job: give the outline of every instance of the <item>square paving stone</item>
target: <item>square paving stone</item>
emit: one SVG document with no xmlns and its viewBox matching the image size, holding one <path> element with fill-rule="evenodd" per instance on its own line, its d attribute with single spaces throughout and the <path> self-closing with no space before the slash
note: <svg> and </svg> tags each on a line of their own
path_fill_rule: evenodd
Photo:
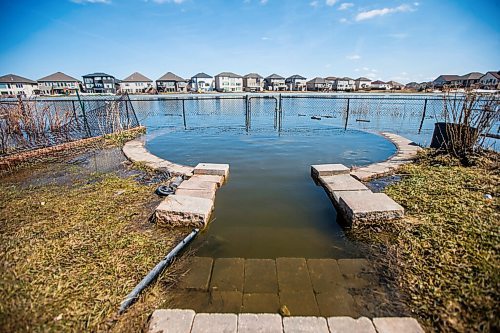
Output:
<svg viewBox="0 0 500 333">
<path fill-rule="evenodd" d="M 401 332 L 408 333 L 424 333 L 424 331 L 416 319 L 407 317 L 388 317 L 384 318 L 374 318 L 373 323 L 378 333 L 397 333 Z"/>
<path fill-rule="evenodd" d="M 211 290 L 222 291 L 243 291 L 244 275 L 244 267 L 245 261 L 241 258 L 221 258 L 215 260 L 212 275 L 210 286 Z"/>
<path fill-rule="evenodd" d="M 223 313 L 240 313 L 242 305 L 242 293 L 238 291 L 211 291 L 209 299 L 209 305 L 205 312 L 216 313 L 218 312 Z"/>
<path fill-rule="evenodd" d="M 209 284 L 212 270 L 213 259 L 208 257 L 192 257 L 190 264 L 190 268 L 186 275 L 181 278 L 179 282 L 179 288 L 184 289 L 208 291 Z"/>
<path fill-rule="evenodd" d="M 279 298 L 278 294 L 270 293 L 253 293 L 247 294 L 246 292 L 243 296 L 243 305 L 242 312 L 247 313 L 278 313 L 280 308 Z"/>
<path fill-rule="evenodd" d="M 276 258 L 277 271 L 278 279 L 279 291 L 312 291 L 312 287 L 307 267 L 306 260 L 303 258 Z"/>
<path fill-rule="evenodd" d="M 327 319 L 330 330 L 331 333 L 343 333 L 347 332 L 366 333 L 376 333 L 375 329 L 370 319 L 363 317 L 356 319 L 350 317 L 342 316 L 337 317 L 331 317 Z"/>
<path fill-rule="evenodd" d="M 275 260 L 269 259 L 245 259 L 244 288 L 244 293 L 278 293 L 278 285 Z"/>
<path fill-rule="evenodd" d="M 358 315 L 353 297 L 349 294 L 345 288 L 341 287 L 337 287 L 336 289 L 331 291 L 322 293 L 316 294 L 317 301 L 321 315 L 325 317 L 334 316 L 346 316 L 357 317 Z"/>
<path fill-rule="evenodd" d="M 235 314 L 226 314 L 214 313 L 212 314 L 202 313 L 196 315 L 193 322 L 191 333 L 237 333 L 237 322 L 238 316 Z"/>
<path fill-rule="evenodd" d="M 336 260 L 332 259 L 307 259 L 307 265 L 309 269 L 309 273 L 314 291 L 317 293 L 326 292 L 333 290 L 339 285 L 343 285 L 343 278 L 339 268 Z"/>
<path fill-rule="evenodd" d="M 327 323 L 326 319 L 321 317 L 302 317 L 283 317 L 283 323 L 284 333 L 330 333 Z"/>
<path fill-rule="evenodd" d="M 312 290 L 307 291 L 284 291 L 279 293 L 280 302 L 280 306 L 286 305 L 292 316 L 317 316 L 321 313 L 318 308 L 318 304 L 316 301 L 315 296 Z"/>
<path fill-rule="evenodd" d="M 191 330 L 192 323 L 195 316 L 195 312 L 191 310 L 177 310 L 159 309 L 154 311 L 151 317 L 149 328 L 148 332 L 155 333 L 189 333 Z"/>
<path fill-rule="evenodd" d="M 190 309 L 196 312 L 206 312 L 209 305 L 209 293 L 201 291 L 191 291 L 186 290 L 182 291 L 173 291 L 170 293 L 171 299 L 168 303 L 168 307 L 174 309 Z"/>
<path fill-rule="evenodd" d="M 339 259 L 338 264 L 341 272 L 343 276 L 343 285 L 349 288 L 365 288 L 372 284 L 377 278 L 375 272 L 373 268 L 366 259 Z"/>
<path fill-rule="evenodd" d="M 282 322 L 282 317 L 278 314 L 239 314 L 238 319 L 238 333 L 283 333 Z"/>
</svg>

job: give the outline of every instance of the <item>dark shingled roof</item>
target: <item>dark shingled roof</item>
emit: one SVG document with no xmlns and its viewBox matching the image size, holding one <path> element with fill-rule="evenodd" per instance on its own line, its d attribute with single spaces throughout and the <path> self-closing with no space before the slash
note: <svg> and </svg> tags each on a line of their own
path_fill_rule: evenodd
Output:
<svg viewBox="0 0 500 333">
<path fill-rule="evenodd" d="M 477 80 L 481 78 L 484 74 L 483 74 L 479 72 L 472 72 L 461 76 L 460 78 L 464 80 Z"/>
<path fill-rule="evenodd" d="M 100 77 L 104 76 L 113 77 L 115 76 L 105 73 L 101 72 L 97 72 L 95 73 L 88 74 L 86 75 L 81 76 L 84 77 Z"/>
<path fill-rule="evenodd" d="M 356 81 L 371 81 L 371 80 L 365 77 L 360 77 L 355 80 Z"/>
<path fill-rule="evenodd" d="M 215 76 L 222 77 L 239 78 L 242 78 L 242 76 L 231 72 L 222 72 L 220 73 Z"/>
<path fill-rule="evenodd" d="M 295 74 L 297 75 L 293 75 L 287 78 L 287 80 L 290 79 L 296 79 L 305 80 L 306 78 L 302 76 Z"/>
<path fill-rule="evenodd" d="M 254 78 L 260 79 L 264 78 L 260 75 L 256 73 L 250 73 L 246 75 L 245 74 L 244 78 Z"/>
<path fill-rule="evenodd" d="M 489 73 L 490 74 L 496 78 L 500 80 L 500 71 L 496 72 L 492 71 L 490 71 L 485 74 L 485 75 Z"/>
<path fill-rule="evenodd" d="M 199 73 L 193 76 L 192 78 L 213 78 L 213 77 L 203 72 L 202 72 L 200 73 Z"/>
<path fill-rule="evenodd" d="M 440 78 L 441 78 L 446 81 L 450 81 L 461 80 L 461 77 L 457 75 L 440 75 L 439 77 L 434 80 L 436 80 Z"/>
<path fill-rule="evenodd" d="M 23 83 L 36 84 L 36 81 L 31 80 L 17 75 L 12 74 L 8 74 L 4 76 L 1 76 L 0 79 L 0 83 Z"/>
<path fill-rule="evenodd" d="M 331 76 L 327 77 L 326 76 L 325 80 L 330 81 L 334 81 L 338 78 L 337 77 Z"/>
<path fill-rule="evenodd" d="M 373 81 L 372 84 L 387 84 L 387 83 L 380 80 L 375 80 L 377 81 Z"/>
<path fill-rule="evenodd" d="M 55 73 L 47 76 L 37 80 L 39 82 L 79 82 L 81 81 L 64 73 L 60 72 Z"/>
<path fill-rule="evenodd" d="M 267 77 L 265 78 L 268 79 L 283 79 L 285 78 L 277 74 L 272 74 Z"/>
<path fill-rule="evenodd" d="M 156 80 L 159 81 L 169 81 L 182 82 L 186 81 L 186 80 L 178 76 L 171 72 L 167 72 L 167 73 L 163 75 L 163 76 Z"/>
<path fill-rule="evenodd" d="M 326 82 L 325 78 L 317 77 L 308 81 L 307 82 L 307 83 L 314 84 L 325 84 Z"/>
<path fill-rule="evenodd" d="M 142 74 L 138 72 L 134 72 L 134 73 L 122 80 L 121 82 L 151 82 L 153 81 Z"/>
</svg>

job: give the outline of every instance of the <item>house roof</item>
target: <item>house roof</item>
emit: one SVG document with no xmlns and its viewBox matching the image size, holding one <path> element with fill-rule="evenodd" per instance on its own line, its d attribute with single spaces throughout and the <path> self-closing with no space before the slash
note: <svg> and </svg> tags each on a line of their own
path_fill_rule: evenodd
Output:
<svg viewBox="0 0 500 333">
<path fill-rule="evenodd" d="M 222 77 L 239 78 L 242 78 L 242 76 L 231 72 L 222 72 L 220 73 L 215 76 Z"/>
<path fill-rule="evenodd" d="M 171 72 L 168 72 L 162 76 L 158 79 L 155 81 L 170 81 L 181 82 L 186 81 L 186 80 L 182 78 Z"/>
<path fill-rule="evenodd" d="M 325 80 L 330 81 L 334 81 L 338 78 L 334 76 L 329 76 L 325 78 Z"/>
<path fill-rule="evenodd" d="M 342 80 L 355 80 L 349 77 L 343 77 Z"/>
<path fill-rule="evenodd" d="M 294 75 L 293 75 L 287 78 L 287 80 L 292 79 L 294 79 L 305 80 L 306 78 L 300 75 L 296 75 L 298 74 Z"/>
<path fill-rule="evenodd" d="M 213 78 L 213 77 L 203 72 L 201 72 L 197 74 L 192 77 L 193 78 Z"/>
<path fill-rule="evenodd" d="M 377 81 L 373 81 L 372 84 L 387 84 L 387 83 L 380 80 L 375 80 Z"/>
<path fill-rule="evenodd" d="M 320 77 L 317 77 L 312 79 L 308 81 L 307 82 L 307 83 L 314 84 L 322 84 L 326 83 L 325 79 Z"/>
<path fill-rule="evenodd" d="M 8 75 L 1 76 L 0 79 L 0 83 L 25 83 L 36 84 L 36 82 L 32 80 L 16 75 L 12 74 L 6 74 Z"/>
<path fill-rule="evenodd" d="M 89 74 L 81 76 L 84 77 L 100 77 L 104 76 L 113 77 L 114 79 L 114 76 L 106 73 L 101 72 L 98 72 Z"/>
<path fill-rule="evenodd" d="M 434 80 L 435 81 L 441 78 L 445 81 L 450 81 L 461 80 L 461 77 L 458 75 L 440 75 L 439 77 Z"/>
<path fill-rule="evenodd" d="M 153 81 L 142 74 L 138 72 L 134 72 L 134 73 L 122 80 L 120 81 L 123 82 L 151 82 Z"/>
<path fill-rule="evenodd" d="M 404 85 L 395 81 L 391 81 L 393 80 L 387 82 L 387 83 L 393 86 L 404 86 Z"/>
<path fill-rule="evenodd" d="M 277 74 L 274 73 L 265 78 L 268 79 L 283 79 L 285 78 Z"/>
<path fill-rule="evenodd" d="M 486 73 L 485 74 L 485 75 L 489 74 L 495 77 L 495 78 L 500 80 L 500 71 L 494 72 L 496 71 L 490 71 Z"/>
<path fill-rule="evenodd" d="M 80 82 L 79 80 L 64 73 L 60 72 L 55 73 L 47 76 L 37 80 L 39 82 Z"/>
<path fill-rule="evenodd" d="M 356 81 L 371 81 L 371 80 L 365 77 L 360 77 L 355 80 Z"/>
<path fill-rule="evenodd" d="M 250 73 L 246 75 L 245 74 L 244 78 L 253 78 L 262 79 L 263 77 L 257 73 Z"/>
<path fill-rule="evenodd" d="M 484 74 L 483 74 L 479 72 L 472 72 L 461 76 L 461 79 L 466 80 L 477 80 L 481 78 Z"/>
</svg>

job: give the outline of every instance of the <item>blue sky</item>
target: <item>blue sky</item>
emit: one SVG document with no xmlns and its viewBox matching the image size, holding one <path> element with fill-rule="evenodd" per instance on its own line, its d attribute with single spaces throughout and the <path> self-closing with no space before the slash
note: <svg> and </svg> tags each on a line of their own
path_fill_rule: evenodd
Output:
<svg viewBox="0 0 500 333">
<path fill-rule="evenodd" d="M 401 1 L 315 0 L 74 0 L 18 1 L 0 0 L 0 27 L 3 32 L 0 44 L 0 76 L 11 72 L 34 80 L 60 70 L 79 79 L 85 74 L 102 70 L 122 79 L 136 70 L 155 80 L 169 70 L 186 78 L 201 71 L 214 75 L 222 71 L 230 71 L 242 74 L 257 72 L 265 76 L 275 73 L 285 76 L 300 74 L 307 77 L 323 76 L 366 76 L 373 79 L 394 80 L 403 82 L 431 80 L 440 74 L 463 74 L 474 71 L 500 70 L 500 1 L 444 0 Z"/>
</svg>

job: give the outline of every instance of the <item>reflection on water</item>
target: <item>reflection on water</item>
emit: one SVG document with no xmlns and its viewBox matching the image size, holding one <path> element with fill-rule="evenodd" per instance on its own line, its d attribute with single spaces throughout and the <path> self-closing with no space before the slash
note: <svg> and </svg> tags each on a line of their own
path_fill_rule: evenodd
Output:
<svg viewBox="0 0 500 333">
<path fill-rule="evenodd" d="M 253 130 L 247 134 L 243 129 L 229 129 L 203 128 L 183 130 L 178 128 L 152 132 L 147 144 L 148 148 L 152 153 L 175 162 L 194 166 L 199 162 L 230 163 L 230 181 L 217 192 L 214 220 L 192 245 L 199 248 L 197 255 L 217 257 L 270 258 L 284 257 L 335 258 L 360 257 L 356 246 L 347 239 L 338 223 L 335 210 L 321 187 L 316 186 L 310 176 L 310 164 L 341 163 L 347 166 L 367 164 L 385 159 L 395 152 L 395 147 L 388 141 L 377 135 L 331 127 L 326 127 L 313 130 L 275 132 L 266 130 Z"/>
</svg>

